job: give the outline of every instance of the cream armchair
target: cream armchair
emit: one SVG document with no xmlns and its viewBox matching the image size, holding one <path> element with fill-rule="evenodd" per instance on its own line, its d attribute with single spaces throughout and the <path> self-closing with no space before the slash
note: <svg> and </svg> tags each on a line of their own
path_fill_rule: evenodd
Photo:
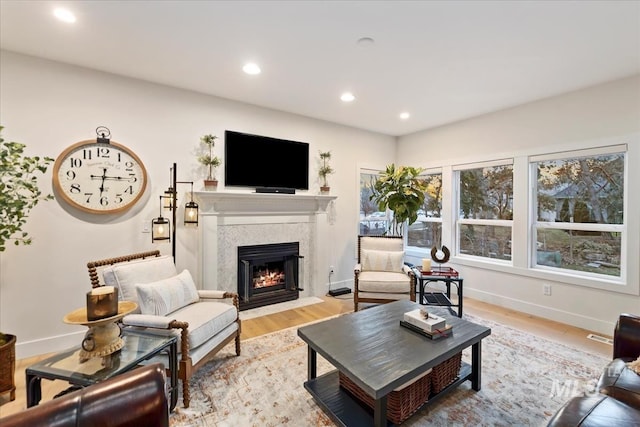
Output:
<svg viewBox="0 0 640 427">
<path fill-rule="evenodd" d="M 238 297 L 236 293 L 212 290 L 198 290 L 187 269 L 178 274 L 172 256 L 161 256 L 159 251 L 147 252 L 91 262 L 87 264 L 92 287 L 107 285 L 117 287 L 120 300 L 137 302 L 138 307 L 137 311 L 124 317 L 122 321 L 124 327 L 141 329 L 149 333 L 177 336 L 179 357 L 178 368 L 178 377 L 182 382 L 184 408 L 189 407 L 190 401 L 189 380 L 193 372 L 215 356 L 217 352 L 235 339 L 235 353 L 240 356 L 240 340 L 241 324 L 239 318 Z"/>
<path fill-rule="evenodd" d="M 402 299 L 416 300 L 416 278 L 411 268 L 404 264 L 403 238 L 392 236 L 358 236 L 358 256 L 354 271 L 354 311 L 359 311 L 359 303 L 385 303 Z"/>
</svg>

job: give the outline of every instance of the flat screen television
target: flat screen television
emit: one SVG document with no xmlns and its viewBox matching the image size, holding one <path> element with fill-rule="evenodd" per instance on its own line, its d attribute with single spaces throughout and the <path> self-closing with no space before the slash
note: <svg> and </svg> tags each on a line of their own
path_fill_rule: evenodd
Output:
<svg viewBox="0 0 640 427">
<path fill-rule="evenodd" d="M 309 143 L 294 141 L 225 130 L 225 155 L 224 159 L 225 173 L 225 186 L 232 186 L 255 187 L 259 189 L 274 189 L 309 190 Z"/>
</svg>

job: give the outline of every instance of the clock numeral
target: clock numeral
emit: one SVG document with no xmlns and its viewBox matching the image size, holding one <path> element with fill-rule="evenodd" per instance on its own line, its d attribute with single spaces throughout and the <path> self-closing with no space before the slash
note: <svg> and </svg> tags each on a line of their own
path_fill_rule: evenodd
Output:
<svg viewBox="0 0 640 427">
<path fill-rule="evenodd" d="M 70 170 L 68 170 L 65 175 L 70 180 L 74 180 L 76 177 L 76 173 L 74 171 Z"/>
<path fill-rule="evenodd" d="M 108 199 L 106 196 L 102 196 L 104 197 L 100 198 L 100 205 L 103 206 L 107 206 L 109 204 Z"/>
<path fill-rule="evenodd" d="M 125 200 L 122 198 L 122 194 L 116 194 L 115 201 L 116 204 L 119 204 L 123 202 Z"/>
<path fill-rule="evenodd" d="M 78 158 L 74 158 L 73 157 L 69 158 L 71 168 L 81 167 L 82 165 L 82 160 Z"/>
<path fill-rule="evenodd" d="M 133 195 L 133 186 L 129 186 L 128 188 L 124 190 L 124 193 L 127 193 Z"/>
<path fill-rule="evenodd" d="M 78 194 L 81 192 L 80 188 L 80 184 L 76 183 L 72 183 L 70 187 L 70 193 L 77 194 Z"/>
<path fill-rule="evenodd" d="M 92 198 L 93 193 L 84 193 L 84 194 L 86 197 L 85 203 L 89 204 L 90 202 L 91 196 Z"/>
<path fill-rule="evenodd" d="M 125 161 L 125 169 L 126 171 L 130 171 L 133 170 L 134 164 L 135 163 L 131 161 L 127 161 L 126 163 Z"/>
<path fill-rule="evenodd" d="M 103 158 L 109 158 L 110 156 L 110 149 L 106 147 L 97 147 L 97 156 Z"/>
<path fill-rule="evenodd" d="M 137 177 L 134 173 L 130 173 L 129 176 L 130 176 L 128 180 L 129 182 L 133 182 L 134 183 L 138 181 Z"/>
<path fill-rule="evenodd" d="M 87 160 L 91 160 L 92 158 L 92 154 L 90 149 L 84 149 L 83 152 L 83 159 Z"/>
</svg>

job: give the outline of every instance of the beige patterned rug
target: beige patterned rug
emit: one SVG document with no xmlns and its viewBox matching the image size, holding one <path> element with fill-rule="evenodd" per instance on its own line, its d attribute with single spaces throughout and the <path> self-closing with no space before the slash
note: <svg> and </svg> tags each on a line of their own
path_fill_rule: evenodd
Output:
<svg viewBox="0 0 640 427">
<path fill-rule="evenodd" d="M 493 333 L 483 341 L 482 391 L 476 392 L 472 390 L 468 381 L 433 405 L 415 414 L 402 426 L 544 426 L 557 409 L 571 396 L 586 393 L 592 390 L 608 359 L 528 334 L 500 324 L 470 316 L 464 316 L 468 320 L 491 327 Z M 181 397 L 171 420 L 171 427 L 196 426 L 253 426 L 260 427 L 279 426 L 310 427 L 335 425 L 315 403 L 303 386 L 307 373 L 307 349 L 303 341 L 297 337 L 297 327 L 242 342 L 242 356 L 235 357 L 231 345 L 219 353 L 220 357 L 198 371 L 192 384 L 192 405 L 187 409 L 180 407 Z M 318 355 L 318 375 L 322 374 L 333 368 Z M 463 353 L 463 360 L 470 362 L 470 348 Z"/>
</svg>

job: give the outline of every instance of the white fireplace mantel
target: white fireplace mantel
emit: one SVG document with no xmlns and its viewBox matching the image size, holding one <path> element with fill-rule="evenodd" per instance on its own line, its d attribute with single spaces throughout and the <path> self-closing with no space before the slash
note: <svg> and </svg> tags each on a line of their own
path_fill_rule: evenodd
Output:
<svg viewBox="0 0 640 427">
<path fill-rule="evenodd" d="M 239 246 L 297 241 L 300 245 L 300 252 L 304 259 L 304 276 L 301 280 L 305 290 L 299 296 L 317 296 L 326 294 L 324 272 L 328 267 L 326 248 L 329 206 L 338 197 L 329 195 L 236 192 L 218 191 L 194 191 L 194 198 L 199 205 L 200 228 L 200 272 L 204 289 L 213 289 L 237 292 L 237 251 Z"/>
<path fill-rule="evenodd" d="M 253 215 L 268 214 L 304 214 L 325 212 L 330 202 L 337 196 L 323 195 L 268 193 L 250 193 L 218 191 L 201 191 L 194 194 L 200 205 L 200 214 L 205 215 L 217 214 L 228 215 L 236 215 L 249 214 Z"/>
</svg>

